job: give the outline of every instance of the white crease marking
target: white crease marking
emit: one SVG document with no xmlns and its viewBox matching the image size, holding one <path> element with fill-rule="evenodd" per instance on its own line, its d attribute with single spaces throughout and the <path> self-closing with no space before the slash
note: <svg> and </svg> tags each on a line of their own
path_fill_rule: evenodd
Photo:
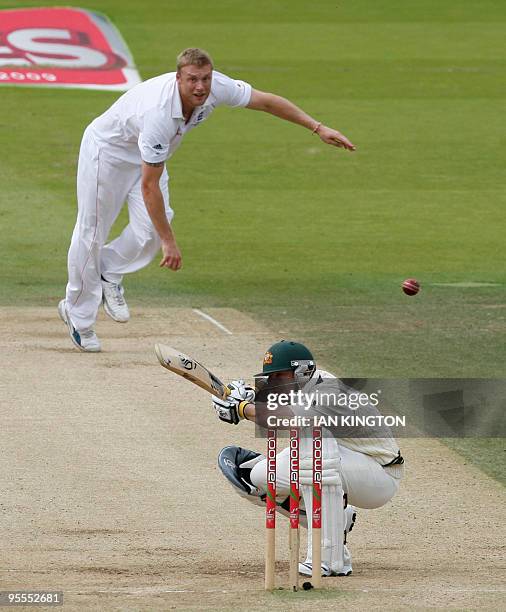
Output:
<svg viewBox="0 0 506 612">
<path fill-rule="evenodd" d="M 203 318 L 207 320 L 217 327 L 225 333 L 229 335 L 233 335 L 233 333 L 227 328 L 215 319 L 209 315 L 198 309 L 194 308 L 191 310 Z"/>
</svg>

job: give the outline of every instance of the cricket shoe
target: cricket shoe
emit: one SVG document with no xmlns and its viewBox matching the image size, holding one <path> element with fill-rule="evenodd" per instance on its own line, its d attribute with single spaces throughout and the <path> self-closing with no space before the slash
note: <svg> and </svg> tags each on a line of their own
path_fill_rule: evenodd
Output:
<svg viewBox="0 0 506 612">
<path fill-rule="evenodd" d="M 130 317 L 129 309 L 124 298 L 124 290 L 121 284 L 109 282 L 102 278 L 103 302 L 104 309 L 107 315 L 117 322 L 124 323 L 128 321 Z"/>
<path fill-rule="evenodd" d="M 312 565 L 311 561 L 305 561 L 304 563 L 300 562 L 299 565 L 299 574 L 306 576 L 312 576 Z M 321 566 L 321 577 L 328 577 L 332 575 L 332 573 L 330 569 L 327 565 L 322 563 Z"/>
<path fill-rule="evenodd" d="M 338 572 L 331 570 L 328 565 L 322 563 L 322 577 L 335 576 L 344 577 L 352 574 L 352 561 L 351 554 L 346 544 L 347 540 L 347 536 L 352 530 L 355 524 L 357 515 L 357 508 L 351 505 L 347 505 L 344 511 L 345 521 L 344 537 L 343 556 L 343 566 Z M 312 576 L 312 564 L 310 559 L 306 559 L 305 563 L 299 563 L 299 573 L 306 576 Z"/>
<path fill-rule="evenodd" d="M 351 564 L 347 564 L 346 565 L 346 561 L 341 571 L 337 572 L 332 571 L 329 566 L 323 563 L 321 565 L 321 577 L 340 576 L 338 577 L 348 576 L 352 574 Z M 312 576 L 312 562 L 307 560 L 304 562 L 299 562 L 299 574 L 306 576 Z"/>
<path fill-rule="evenodd" d="M 95 331 L 91 328 L 87 330 L 78 331 L 72 323 L 67 311 L 65 298 L 58 303 L 58 312 L 61 319 L 67 326 L 71 340 L 78 349 L 85 352 L 100 352 L 101 348 L 100 343 L 96 335 Z"/>
<path fill-rule="evenodd" d="M 336 575 L 340 577 L 344 577 L 352 575 L 351 555 L 350 555 L 346 545 L 344 547 L 344 562 L 343 567 L 341 571 L 337 573 L 333 573 L 333 575 Z"/>
</svg>

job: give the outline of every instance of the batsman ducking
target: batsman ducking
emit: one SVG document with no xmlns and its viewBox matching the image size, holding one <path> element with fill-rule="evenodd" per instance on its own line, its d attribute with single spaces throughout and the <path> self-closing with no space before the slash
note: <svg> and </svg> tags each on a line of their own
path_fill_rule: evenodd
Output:
<svg viewBox="0 0 506 612">
<path fill-rule="evenodd" d="M 313 397 L 330 385 L 349 395 L 357 393 L 330 373 L 317 368 L 311 352 L 303 344 L 283 340 L 271 346 L 265 354 L 262 372 L 255 376 L 255 389 L 240 379 L 225 385 L 199 362 L 170 347 L 157 345 L 155 350 L 161 365 L 213 394 L 212 402 L 218 418 L 228 424 L 236 425 L 245 420 L 253 421 L 266 438 L 267 454 L 234 446 L 227 446 L 219 453 L 218 464 L 223 474 L 241 497 L 265 509 L 266 541 L 265 568 L 265 589 L 272 590 L 276 586 L 275 543 L 276 514 L 289 517 L 290 569 L 290 588 L 298 590 L 299 574 L 312 577 L 312 583 L 305 582 L 303 588 L 320 587 L 322 577 L 352 575 L 351 555 L 347 545 L 347 536 L 355 523 L 357 508 L 378 508 L 386 504 L 397 492 L 404 473 L 404 460 L 393 436 L 383 421 L 373 424 L 365 437 L 344 434 L 338 430 L 317 426 L 291 426 L 289 430 L 289 446 L 277 452 L 278 428 L 270 425 L 266 399 L 271 394 L 301 391 Z M 342 416 L 343 402 L 333 402 L 331 393 L 321 394 L 326 400 L 311 406 L 309 417 Z M 299 527 L 308 528 L 306 559 L 299 563 Z M 374 402 L 370 402 L 356 409 L 356 416 L 363 418 L 380 415 Z M 280 417 L 290 421 L 304 406 L 285 405 Z"/>
</svg>

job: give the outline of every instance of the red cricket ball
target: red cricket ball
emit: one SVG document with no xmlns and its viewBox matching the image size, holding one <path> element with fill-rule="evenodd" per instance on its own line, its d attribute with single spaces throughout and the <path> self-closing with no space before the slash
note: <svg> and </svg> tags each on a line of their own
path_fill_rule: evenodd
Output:
<svg viewBox="0 0 506 612">
<path fill-rule="evenodd" d="M 406 279 L 402 284 L 402 289 L 406 295 L 412 296 L 417 294 L 418 293 L 420 289 L 420 285 L 418 281 L 416 279 L 410 278 L 411 279 Z"/>
</svg>

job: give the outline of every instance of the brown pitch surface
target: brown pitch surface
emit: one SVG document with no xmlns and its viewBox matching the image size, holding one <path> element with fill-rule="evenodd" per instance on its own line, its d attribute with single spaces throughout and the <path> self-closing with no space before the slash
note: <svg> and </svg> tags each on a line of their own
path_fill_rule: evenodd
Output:
<svg viewBox="0 0 506 612">
<path fill-rule="evenodd" d="M 142 610 L 167 609 L 320 610 L 342 608 L 349 610 L 419 607 L 500 609 L 506 607 L 503 574 L 505 490 L 439 442 L 428 440 L 400 440 L 408 471 L 399 494 L 389 505 L 377 511 L 361 511 L 349 541 L 354 557 L 353 577 L 325 579 L 323 591 L 263 593 L 264 528 L 262 512 L 236 495 L 217 469 L 216 458 L 222 446 L 236 444 L 263 451 L 264 442 L 255 438 L 251 423 L 229 426 L 217 421 L 207 393 L 160 368 L 153 351 L 154 342 L 164 342 L 193 355 L 224 380 L 248 376 L 257 371 L 265 348 L 280 335 L 275 328 L 268 330 L 234 309 L 206 310 L 234 333 L 226 335 L 189 309 L 132 309 L 132 320 L 124 326 L 101 317 L 97 328 L 105 352 L 87 355 L 74 350 L 55 309 L 0 309 L 1 444 L 0 449 L 0 590 L 43 588 L 64 590 L 66 609 Z M 278 585 L 288 584 L 287 520 L 278 519 Z"/>
</svg>

